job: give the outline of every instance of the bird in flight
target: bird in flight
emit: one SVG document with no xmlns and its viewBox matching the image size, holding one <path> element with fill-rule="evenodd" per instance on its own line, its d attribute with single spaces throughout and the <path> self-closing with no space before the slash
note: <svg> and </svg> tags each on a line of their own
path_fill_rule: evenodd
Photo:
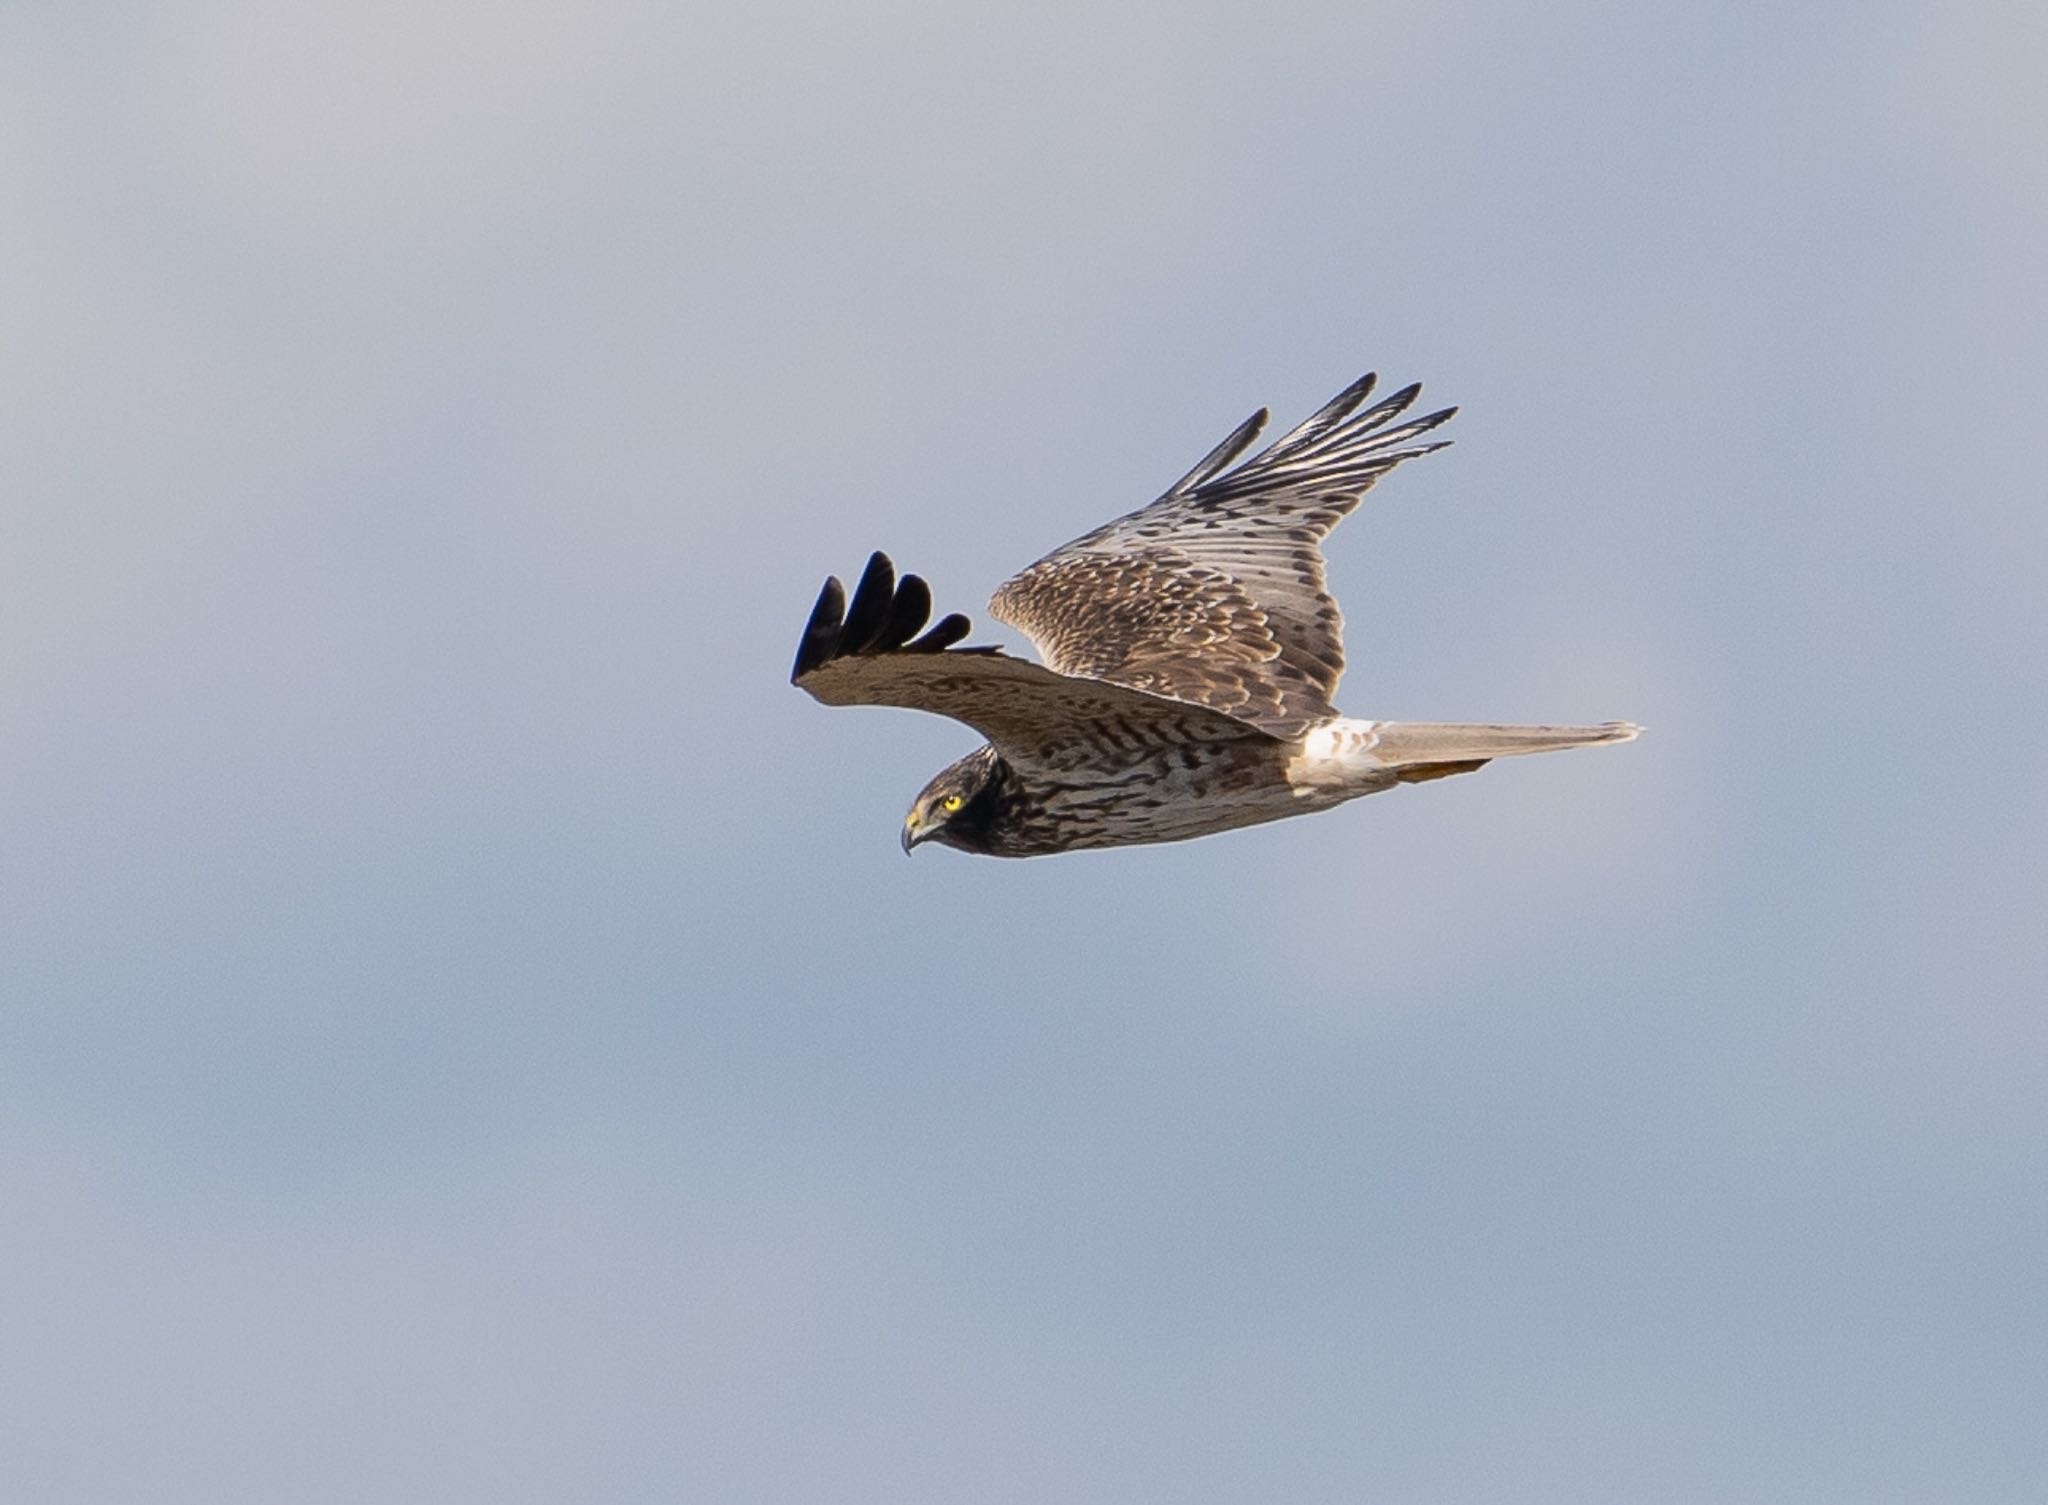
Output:
<svg viewBox="0 0 2048 1505">
<path fill-rule="evenodd" d="M 933 712 L 964 722 L 989 740 L 935 776 L 914 801 L 900 834 L 905 853 L 930 840 L 971 853 L 1018 857 L 1191 838 L 1314 811 L 1396 786 L 1471 772 L 1495 758 L 1631 740 L 1640 730 L 1630 722 L 1561 726 L 1375 721 L 1341 716 L 1332 700 L 1344 663 L 1340 613 L 1326 586 L 1321 541 L 1380 478 L 1402 462 L 1445 447 L 1445 440 L 1419 442 L 1455 414 L 1455 407 L 1402 421 L 1421 389 L 1413 384 L 1362 410 L 1377 379 L 1369 373 L 1268 449 L 1233 467 L 1268 422 L 1262 408 L 1152 504 L 1106 524 L 1045 556 L 1000 586 L 989 611 L 1030 638 L 1043 664 L 960 643 L 972 629 L 958 612 L 925 630 L 933 600 L 926 582 L 873 553 L 849 601 L 838 578 L 828 577 L 801 638 L 791 681 L 826 705 L 891 705 Z"/>
</svg>

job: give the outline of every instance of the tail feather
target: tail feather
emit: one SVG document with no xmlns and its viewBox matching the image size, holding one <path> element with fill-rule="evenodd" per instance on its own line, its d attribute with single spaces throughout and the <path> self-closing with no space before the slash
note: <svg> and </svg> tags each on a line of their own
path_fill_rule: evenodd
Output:
<svg viewBox="0 0 2048 1505">
<path fill-rule="evenodd" d="M 1612 722 L 1596 726 L 1561 726 L 1391 722 L 1378 724 L 1372 755 L 1402 782 L 1418 782 L 1471 771 L 1495 758 L 1628 741 L 1636 737 L 1642 728 L 1628 722 Z"/>
</svg>

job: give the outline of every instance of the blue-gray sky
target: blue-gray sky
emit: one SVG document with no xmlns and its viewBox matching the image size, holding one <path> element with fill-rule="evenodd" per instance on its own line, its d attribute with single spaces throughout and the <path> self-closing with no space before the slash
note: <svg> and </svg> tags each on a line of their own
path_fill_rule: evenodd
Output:
<svg viewBox="0 0 2048 1505">
<path fill-rule="evenodd" d="M 0 1241 L 0 1495 L 33 1500 L 2009 1501 L 2048 1474 L 2048 860 L 2048 498 L 2037 435 L 2048 396 L 2048 24 L 2036 4 L 688 5 L 198 3 L 10 8 L 0 27 Z M 973 735 L 908 713 L 827 712 L 784 683 L 816 584 L 883 546 L 969 611 L 1015 566 L 1158 491 L 1258 404 L 1295 419 L 1367 367 L 1462 408 L 1452 450 L 1400 471 L 1332 541 L 1357 715 L 1643 721 L 1636 745 L 1527 762 L 1204 843 L 1011 865 L 895 846 L 909 797 Z"/>
</svg>

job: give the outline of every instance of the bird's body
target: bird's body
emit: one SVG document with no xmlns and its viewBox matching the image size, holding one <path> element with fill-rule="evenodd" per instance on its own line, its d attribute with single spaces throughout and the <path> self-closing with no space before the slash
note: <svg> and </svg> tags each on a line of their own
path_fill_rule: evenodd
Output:
<svg viewBox="0 0 2048 1505">
<path fill-rule="evenodd" d="M 1021 776 L 988 745 L 970 755 L 970 772 L 983 776 L 981 796 L 948 821 L 937 839 L 969 851 L 1000 856 L 1030 856 L 1101 847 L 1182 840 L 1268 821 L 1336 802 L 1307 803 L 1313 792 L 1296 793 L 1287 782 L 1287 745 L 1263 737 L 1145 747 L 1122 759 L 1104 759 L 1055 779 Z"/>
<path fill-rule="evenodd" d="M 1382 473 L 1442 443 L 1399 447 L 1451 417 L 1452 409 L 1390 427 L 1418 393 L 1414 386 L 1345 421 L 1373 387 L 1368 375 L 1259 457 L 1228 470 L 1266 421 L 1258 413 L 1153 505 L 1103 526 L 1032 565 L 997 590 L 991 610 L 1032 637 L 1047 661 L 1042 666 L 985 648 L 956 648 L 969 623 L 955 613 L 919 638 L 932 609 L 929 588 L 876 553 L 849 602 L 838 580 L 828 578 L 801 643 L 792 681 L 827 704 L 893 704 L 945 713 L 982 731 L 991 741 L 935 776 L 914 804 L 902 834 L 905 850 L 928 839 L 986 855 L 1023 856 L 1186 839 L 1319 810 L 1391 787 L 1471 771 L 1495 757 L 1631 739 L 1638 729 L 1626 723 L 1565 727 L 1376 722 L 1343 717 L 1329 701 L 1343 666 L 1340 617 L 1324 586 L 1320 541 Z"/>
</svg>

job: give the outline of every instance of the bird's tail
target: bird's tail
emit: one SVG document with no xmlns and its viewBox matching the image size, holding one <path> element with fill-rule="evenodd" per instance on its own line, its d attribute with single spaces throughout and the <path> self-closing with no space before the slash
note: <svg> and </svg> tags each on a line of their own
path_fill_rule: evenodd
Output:
<svg viewBox="0 0 2048 1505">
<path fill-rule="evenodd" d="M 1403 782 L 1418 782 L 1473 771 L 1494 758 L 1627 741 L 1636 737 L 1642 728 L 1627 722 L 1612 722 L 1594 726 L 1562 726 L 1387 722 L 1378 724 L 1371 755 Z"/>
</svg>

